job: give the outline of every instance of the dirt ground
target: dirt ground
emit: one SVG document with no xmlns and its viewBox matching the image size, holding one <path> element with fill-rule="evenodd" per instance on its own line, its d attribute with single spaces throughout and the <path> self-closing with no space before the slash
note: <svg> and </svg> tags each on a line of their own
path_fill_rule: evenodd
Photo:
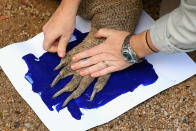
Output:
<svg viewBox="0 0 196 131">
<path fill-rule="evenodd" d="M 103 125 L 90 129 L 90 131 L 117 130 L 124 130 L 122 131 L 131 130 L 159 130 L 163 129 L 168 130 L 196 130 L 196 76 L 194 76 L 180 84 L 160 93 L 152 98 L 135 107 L 117 118 Z M 0 48 L 1 48 L 13 43 L 30 39 L 31 38 L 42 31 L 42 27 L 47 21 L 50 17 L 57 7 L 60 1 L 56 0 L 0 0 L 0 16 L 8 16 L 8 18 L 3 20 L 0 19 Z M 0 131 L 46 131 L 48 130 L 33 111 L 17 92 L 8 79 L 0 67 Z M 159 4 L 160 0 L 150 0 L 144 7 L 151 15 L 153 18 L 157 19 L 159 15 L 158 11 L 159 9 Z M 196 52 L 189 53 L 196 62 Z M 148 1 L 144 0 L 146 2 Z"/>
</svg>

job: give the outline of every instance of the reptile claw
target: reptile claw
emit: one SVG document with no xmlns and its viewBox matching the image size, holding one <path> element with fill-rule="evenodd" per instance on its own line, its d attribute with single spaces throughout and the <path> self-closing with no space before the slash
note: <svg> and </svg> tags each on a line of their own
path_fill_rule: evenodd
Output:
<svg viewBox="0 0 196 131">
<path fill-rule="evenodd" d="M 61 90 L 57 92 L 52 96 L 52 98 L 56 98 L 57 97 L 66 91 L 62 90 Z"/>
<path fill-rule="evenodd" d="M 53 81 L 51 85 L 51 87 L 53 87 L 58 83 L 61 78 L 61 73 L 59 73 Z"/>
<path fill-rule="evenodd" d="M 64 102 L 62 106 L 63 107 L 65 107 L 73 98 L 73 94 L 71 94 Z"/>
<path fill-rule="evenodd" d="M 63 63 L 61 63 L 57 65 L 54 69 L 54 71 L 58 70 L 63 67 Z"/>
<path fill-rule="evenodd" d="M 98 89 L 96 88 L 94 88 L 90 98 L 90 102 L 91 101 L 94 99 L 95 95 L 96 94 Z"/>
</svg>

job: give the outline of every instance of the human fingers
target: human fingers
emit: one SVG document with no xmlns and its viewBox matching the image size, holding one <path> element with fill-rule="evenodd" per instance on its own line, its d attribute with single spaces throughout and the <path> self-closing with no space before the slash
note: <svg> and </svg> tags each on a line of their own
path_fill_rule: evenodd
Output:
<svg viewBox="0 0 196 131">
<path fill-rule="evenodd" d="M 50 39 L 49 37 L 44 35 L 43 48 L 44 50 L 48 51 L 48 50 L 54 42 L 55 40 L 56 39 L 51 37 Z"/>
<path fill-rule="evenodd" d="M 105 64 L 104 65 L 108 68 L 103 68 L 103 69 L 92 72 L 91 71 L 91 76 L 93 77 L 97 77 L 102 76 L 106 74 L 107 74 L 118 71 L 122 70 L 132 65 L 132 64 L 129 63 L 123 60 L 116 60 L 118 59 L 114 60 L 105 61 Z"/>
<path fill-rule="evenodd" d="M 95 72 L 90 75 L 93 77 L 98 77 L 108 74 L 112 72 L 115 72 L 116 70 L 117 69 L 113 66 L 109 66 L 109 67 L 103 69 Z"/>
<path fill-rule="evenodd" d="M 58 48 L 58 42 L 57 40 L 53 43 L 55 44 L 53 44 L 46 50 L 49 52 L 56 53 Z"/>
<path fill-rule="evenodd" d="M 57 46 L 51 46 L 47 51 L 52 53 L 56 53 L 57 51 Z"/>
<path fill-rule="evenodd" d="M 80 70 L 80 75 L 84 76 L 98 71 L 103 69 L 107 67 L 102 63 L 104 62 L 100 62 L 96 64 L 81 71 Z"/>
<path fill-rule="evenodd" d="M 64 57 L 66 52 L 66 48 L 69 40 L 69 37 L 61 36 L 59 40 L 57 51 L 59 57 Z"/>
<path fill-rule="evenodd" d="M 78 62 L 71 65 L 71 67 L 73 70 L 77 70 L 77 69 L 90 66 L 98 63 L 105 60 L 108 56 L 106 55 L 108 54 L 102 53 L 97 55 L 96 55 L 88 58 L 84 60 L 82 60 Z"/>
<path fill-rule="evenodd" d="M 96 32 L 94 36 L 97 38 L 105 37 L 106 38 L 112 35 L 115 30 L 106 28 L 101 28 L 103 29 L 99 29 L 97 33 Z"/>
<path fill-rule="evenodd" d="M 43 49 L 47 51 L 48 51 L 48 50 L 52 45 L 59 37 L 59 35 L 58 34 L 54 32 L 50 32 L 47 25 L 48 24 L 44 25 L 42 31 L 43 29 L 44 38 L 43 45 Z"/>
<path fill-rule="evenodd" d="M 78 61 L 82 59 L 87 58 L 91 56 L 93 56 L 99 54 L 103 52 L 104 47 L 103 43 L 99 45 L 86 50 L 77 54 L 72 57 L 73 62 L 74 61 Z"/>
</svg>

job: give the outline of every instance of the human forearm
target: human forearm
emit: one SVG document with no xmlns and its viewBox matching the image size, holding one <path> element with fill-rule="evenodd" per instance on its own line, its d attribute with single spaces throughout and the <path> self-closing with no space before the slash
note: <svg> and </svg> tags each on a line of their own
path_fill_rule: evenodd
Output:
<svg viewBox="0 0 196 131">
<path fill-rule="evenodd" d="M 81 0 L 62 0 L 61 4 L 60 4 L 59 8 L 61 8 L 64 13 L 76 16 L 79 5 Z"/>
<path fill-rule="evenodd" d="M 136 35 L 135 34 L 131 40 L 130 45 L 139 57 L 141 58 L 151 54 L 156 53 L 149 49 L 151 48 L 156 51 L 160 51 L 169 54 L 169 53 L 184 52 L 191 51 L 196 49 L 196 36 L 195 38 L 196 28 L 195 30 L 196 25 L 195 20 L 196 22 L 196 17 L 195 12 L 196 14 L 196 4 L 195 0 L 190 0 L 184 1 L 186 0 L 181 0 L 181 5 L 176 9 L 170 13 L 162 17 L 153 24 L 148 32 L 148 40 L 147 38 L 150 48 L 149 47 L 148 46 L 145 39 L 145 32 Z"/>
<path fill-rule="evenodd" d="M 139 58 L 142 58 L 149 55 L 160 51 L 157 49 L 156 49 L 151 40 L 150 33 L 149 29 L 148 31 L 147 31 L 145 31 L 136 35 L 133 35 L 131 39 L 130 40 L 130 46 L 136 53 Z M 147 40 L 146 37 L 146 32 L 147 32 Z M 149 46 L 147 45 L 149 44 Z M 147 43 L 148 41 L 148 44 Z"/>
<path fill-rule="evenodd" d="M 72 35 L 73 31 L 75 27 L 75 21 L 78 8 L 79 4 L 80 4 L 80 0 L 62 0 L 61 4 L 60 5 L 47 23 L 43 26 L 44 38 L 44 42 L 43 47 L 46 51 L 53 52 L 58 52 L 59 57 L 64 57 L 66 52 L 66 49 L 68 42 L 70 39 Z"/>
<path fill-rule="evenodd" d="M 181 0 L 181 3 L 179 7 L 171 12 L 162 17 L 153 24 L 150 29 L 151 37 L 154 46 L 162 52 L 169 54 L 171 53 L 182 52 L 186 52 L 194 50 L 196 50 L 196 36 L 195 38 L 196 30 L 196 1 L 194 0 Z"/>
</svg>

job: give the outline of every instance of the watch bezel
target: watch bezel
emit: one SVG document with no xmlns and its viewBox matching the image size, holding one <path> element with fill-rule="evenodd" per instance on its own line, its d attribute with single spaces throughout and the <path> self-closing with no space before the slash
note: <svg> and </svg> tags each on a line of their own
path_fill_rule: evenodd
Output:
<svg viewBox="0 0 196 131">
<path fill-rule="evenodd" d="M 130 47 L 130 43 L 129 42 L 132 35 L 130 34 L 128 35 L 127 35 L 122 46 L 122 51 L 121 49 L 122 55 L 124 59 L 125 60 L 130 63 L 134 64 L 135 63 L 139 63 L 143 61 L 143 59 L 139 59 L 137 56 L 135 51 Z"/>
</svg>

